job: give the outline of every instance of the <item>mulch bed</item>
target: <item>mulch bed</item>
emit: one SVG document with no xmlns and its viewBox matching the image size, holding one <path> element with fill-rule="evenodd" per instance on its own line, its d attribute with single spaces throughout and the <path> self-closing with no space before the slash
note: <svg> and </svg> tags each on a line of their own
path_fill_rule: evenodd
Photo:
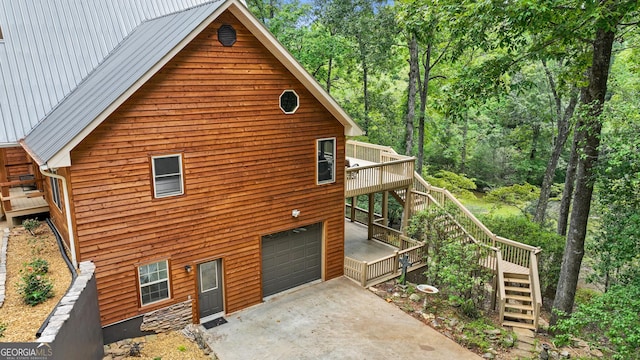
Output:
<svg viewBox="0 0 640 360">
<path fill-rule="evenodd" d="M 47 317 L 67 291 L 72 279 L 71 273 L 61 255 L 54 235 L 46 223 L 42 223 L 34 232 L 34 237 L 22 227 L 14 227 L 9 236 L 7 252 L 7 277 L 5 285 L 6 291 L 4 304 L 0 309 L 0 323 L 6 325 L 4 336 L 0 338 L 0 342 L 24 342 L 37 340 L 35 334 Z M 20 272 L 26 264 L 37 258 L 41 258 L 47 260 L 49 264 L 49 271 L 47 275 L 53 284 L 54 297 L 49 299 L 43 303 L 32 307 L 24 303 L 22 296 L 18 292 L 18 284 L 22 281 Z"/>
</svg>

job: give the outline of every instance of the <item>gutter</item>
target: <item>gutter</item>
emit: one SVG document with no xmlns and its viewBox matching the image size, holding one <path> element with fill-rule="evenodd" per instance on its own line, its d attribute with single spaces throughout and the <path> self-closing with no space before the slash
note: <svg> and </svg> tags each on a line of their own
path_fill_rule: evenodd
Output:
<svg viewBox="0 0 640 360">
<path fill-rule="evenodd" d="M 70 200 L 68 191 L 67 186 L 66 178 L 60 175 L 55 174 L 47 171 L 49 166 L 45 165 L 41 165 L 39 168 L 40 172 L 46 177 L 54 178 L 62 181 L 62 185 L 63 193 L 65 204 L 65 210 L 69 240 L 69 245 L 71 253 L 71 261 L 74 269 L 78 268 L 77 258 L 76 253 L 75 240 L 72 221 L 71 219 Z"/>
</svg>

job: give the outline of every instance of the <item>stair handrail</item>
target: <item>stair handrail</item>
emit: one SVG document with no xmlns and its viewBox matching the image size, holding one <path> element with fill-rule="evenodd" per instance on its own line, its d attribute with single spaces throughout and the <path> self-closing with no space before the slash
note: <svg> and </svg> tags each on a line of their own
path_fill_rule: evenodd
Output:
<svg viewBox="0 0 640 360">
<path fill-rule="evenodd" d="M 537 330 L 538 327 L 539 315 L 541 310 L 542 304 L 542 299 L 541 292 L 539 284 L 540 284 L 538 269 L 537 254 L 539 252 L 531 252 L 530 254 L 531 258 L 530 263 L 529 274 L 531 282 L 532 294 L 533 298 L 534 316 L 534 325 Z"/>
<path fill-rule="evenodd" d="M 503 270 L 501 266 L 502 258 L 500 249 L 497 249 L 496 256 L 496 270 L 498 278 L 497 281 L 498 285 L 497 287 L 498 291 L 499 309 L 499 318 L 501 322 L 504 318 L 504 313 L 506 301 L 506 293 L 504 279 L 504 275 Z M 537 315 L 533 317 L 537 319 Z"/>
</svg>

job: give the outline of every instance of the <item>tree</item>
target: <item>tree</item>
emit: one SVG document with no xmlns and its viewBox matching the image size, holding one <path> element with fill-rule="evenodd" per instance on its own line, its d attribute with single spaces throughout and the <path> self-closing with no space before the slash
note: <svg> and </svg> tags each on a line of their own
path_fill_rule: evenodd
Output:
<svg viewBox="0 0 640 360">
<path fill-rule="evenodd" d="M 549 199 L 554 176 L 562 151 L 571 131 L 571 125 L 570 121 L 573 116 L 578 100 L 578 91 L 575 87 L 571 87 L 568 91 L 569 101 L 565 106 L 563 103 L 563 98 L 554 76 L 548 66 L 546 60 L 542 60 L 543 65 L 547 79 L 549 83 L 549 88 L 553 98 L 553 105 L 555 112 L 556 134 L 553 140 L 553 149 L 544 174 L 540 194 L 535 213 L 534 221 L 540 224 L 544 224 Z"/>
</svg>

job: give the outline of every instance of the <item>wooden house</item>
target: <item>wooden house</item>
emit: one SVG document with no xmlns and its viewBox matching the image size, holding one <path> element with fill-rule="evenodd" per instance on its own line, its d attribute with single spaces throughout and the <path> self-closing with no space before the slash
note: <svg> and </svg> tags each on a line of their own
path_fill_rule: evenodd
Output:
<svg viewBox="0 0 640 360">
<path fill-rule="evenodd" d="M 242 1 L 157 1 L 153 11 L 140 0 L 124 5 L 104 0 L 77 11 L 81 0 L 60 0 L 60 9 L 46 9 L 38 2 L 14 4 L 0 19 L 0 72 L 6 90 L 13 92 L 0 103 L 3 126 L 0 168 L 4 203 L 11 205 L 10 190 L 30 183 L 39 189 L 21 196 L 28 199 L 44 195 L 54 225 L 65 241 L 74 264 L 89 260 L 95 262 L 100 312 L 106 342 L 147 330 L 155 330 L 147 317 L 167 309 L 188 309 L 188 320 L 195 323 L 261 303 L 264 298 L 303 284 L 342 276 L 344 256 L 345 136 L 362 133 L 355 123 L 249 12 Z M 28 36 L 19 32 L 32 30 L 47 11 L 65 24 L 51 24 Z M 70 50 L 52 48 L 51 37 Z M 15 76 L 8 70 L 12 65 L 24 74 Z M 10 53 L 30 45 L 31 52 Z M 74 32 L 76 39 L 65 38 Z"/>
</svg>

